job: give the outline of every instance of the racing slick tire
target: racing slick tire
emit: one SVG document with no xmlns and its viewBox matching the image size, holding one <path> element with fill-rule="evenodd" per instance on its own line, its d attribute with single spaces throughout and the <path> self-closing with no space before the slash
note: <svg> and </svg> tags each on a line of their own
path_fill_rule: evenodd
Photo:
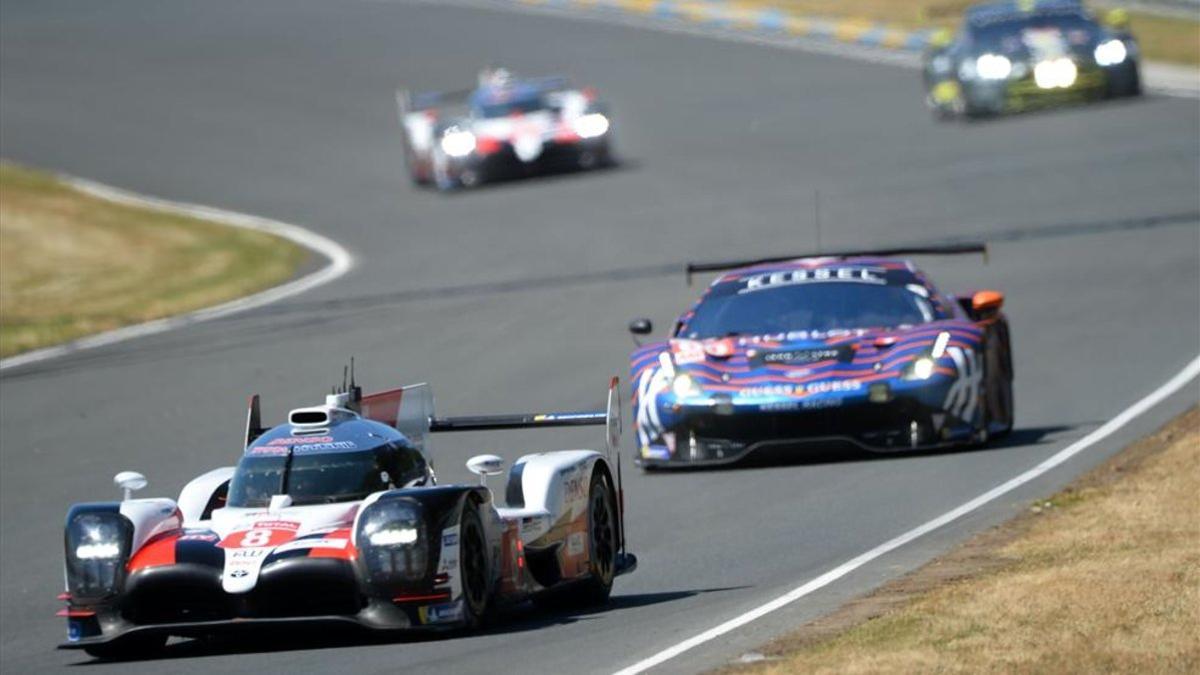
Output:
<svg viewBox="0 0 1200 675">
<path fill-rule="evenodd" d="M 489 616 L 491 596 L 491 573 L 487 540 L 477 505 L 474 501 L 468 500 L 463 507 L 460 519 L 460 533 L 459 570 L 462 583 L 463 613 L 463 623 L 465 627 L 474 628 L 484 623 Z"/>
<path fill-rule="evenodd" d="M 130 660 L 149 657 L 154 655 L 165 647 L 168 636 L 159 634 L 143 634 L 141 635 L 133 635 L 115 640 L 111 642 L 85 647 L 84 650 L 88 655 L 98 659 L 107 660 Z"/>
<path fill-rule="evenodd" d="M 589 575 L 585 578 L 533 598 L 537 605 L 550 608 L 583 607 L 604 603 L 611 593 L 616 570 L 619 536 L 615 495 L 610 481 L 602 470 L 594 470 L 589 487 L 587 525 L 588 531 Z"/>
</svg>

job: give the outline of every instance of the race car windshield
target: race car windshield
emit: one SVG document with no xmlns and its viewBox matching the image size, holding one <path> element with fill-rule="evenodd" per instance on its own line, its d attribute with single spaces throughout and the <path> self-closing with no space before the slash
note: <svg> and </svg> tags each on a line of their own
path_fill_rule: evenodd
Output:
<svg viewBox="0 0 1200 675">
<path fill-rule="evenodd" d="M 938 318 L 929 300 L 904 286 L 856 283 L 826 282 L 783 286 L 749 292 L 730 292 L 720 293 L 718 289 L 698 306 L 686 325 L 681 337 L 701 339 L 734 335 L 752 336 L 797 331 L 827 331 L 840 329 L 883 328 L 926 323 Z"/>
<path fill-rule="evenodd" d="M 1098 34 L 1096 23 L 1084 15 L 1076 14 L 1044 15 L 1016 18 L 983 25 L 974 29 L 973 37 L 979 51 L 997 52 L 1008 54 L 1022 53 L 1038 49 L 1044 42 L 1047 48 L 1052 48 L 1056 42 L 1062 42 L 1062 48 L 1077 48 L 1086 46 L 1094 42 Z"/>
<path fill-rule="evenodd" d="M 268 506 L 272 496 L 278 494 L 290 494 L 295 505 L 332 503 L 362 499 L 374 492 L 388 488 L 387 475 L 375 451 L 302 454 L 244 455 L 237 466 L 229 488 L 228 506 L 258 508 Z"/>
</svg>

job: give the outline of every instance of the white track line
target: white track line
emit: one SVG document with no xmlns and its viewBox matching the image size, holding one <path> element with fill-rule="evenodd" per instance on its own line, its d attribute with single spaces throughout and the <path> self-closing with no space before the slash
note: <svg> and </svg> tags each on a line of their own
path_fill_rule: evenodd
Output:
<svg viewBox="0 0 1200 675">
<path fill-rule="evenodd" d="M 836 567 L 771 601 L 657 653 L 617 672 L 616 675 L 634 675 L 659 665 L 683 653 L 784 607 L 826 586 L 884 555 L 946 525 L 963 516 L 1037 478 L 1109 436 L 1129 422 L 1181 389 L 1200 374 L 1200 357 L 1197 357 L 1180 372 L 1149 395 L 1130 406 L 1108 422 L 1034 467 L 961 505 Z"/>
<path fill-rule="evenodd" d="M 230 226 L 264 232 L 287 239 L 328 259 L 330 263 L 316 271 L 297 279 L 252 295 L 182 315 L 155 320 L 89 336 L 61 345 L 35 350 L 0 360 L 0 371 L 35 363 L 77 352 L 171 330 L 258 307 L 307 291 L 330 282 L 344 275 L 353 267 L 354 259 L 350 252 L 332 239 L 295 225 L 220 209 L 139 195 L 125 190 L 78 178 L 59 175 L 59 180 L 85 193 L 111 202 L 190 216 Z"/>
</svg>

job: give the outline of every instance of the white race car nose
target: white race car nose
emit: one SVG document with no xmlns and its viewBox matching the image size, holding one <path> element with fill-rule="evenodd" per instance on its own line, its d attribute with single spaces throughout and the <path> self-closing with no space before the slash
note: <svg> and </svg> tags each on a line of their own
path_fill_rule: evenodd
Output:
<svg viewBox="0 0 1200 675">
<path fill-rule="evenodd" d="M 514 153 L 519 160 L 526 163 L 530 162 L 538 158 L 543 150 L 543 140 L 539 136 L 531 135 L 523 135 L 515 138 L 513 142 Z"/>
</svg>

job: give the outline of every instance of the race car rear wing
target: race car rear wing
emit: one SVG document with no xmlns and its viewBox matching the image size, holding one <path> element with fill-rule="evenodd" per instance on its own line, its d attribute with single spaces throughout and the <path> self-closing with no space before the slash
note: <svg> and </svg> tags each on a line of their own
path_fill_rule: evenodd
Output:
<svg viewBox="0 0 1200 675">
<path fill-rule="evenodd" d="M 435 417 L 432 390 L 428 384 L 417 384 L 361 397 L 358 403 L 361 416 L 392 426 L 404 435 L 430 460 L 426 437 L 429 433 L 585 426 L 606 426 L 606 457 L 611 464 L 615 464 L 620 532 L 619 538 L 621 555 L 625 556 L 624 502 L 620 444 L 623 429 L 619 378 L 615 376 L 610 379 L 605 411 L 557 412 Z"/>
<path fill-rule="evenodd" d="M 908 255 L 942 255 L 981 254 L 986 262 L 988 254 L 987 242 L 964 242 L 966 243 L 934 246 L 908 246 L 892 248 L 837 251 L 823 251 L 755 259 L 711 262 L 688 262 L 685 267 L 685 273 L 688 285 L 691 285 L 693 274 L 701 272 L 725 271 L 758 265 L 784 262 L 801 258 L 823 257 L 842 258 L 868 256 L 890 257 Z"/>
</svg>

